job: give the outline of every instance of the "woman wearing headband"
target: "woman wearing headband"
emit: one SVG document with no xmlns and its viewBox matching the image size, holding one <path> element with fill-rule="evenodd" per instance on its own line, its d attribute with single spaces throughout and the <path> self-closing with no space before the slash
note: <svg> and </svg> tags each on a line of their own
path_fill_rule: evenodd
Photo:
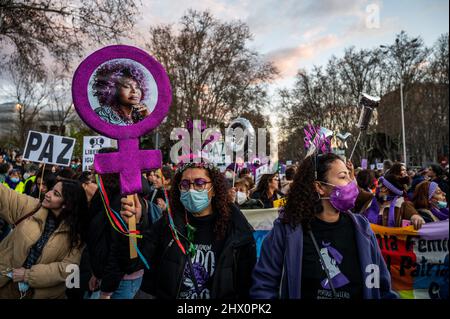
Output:
<svg viewBox="0 0 450 319">
<path fill-rule="evenodd" d="M 416 230 L 420 229 L 425 222 L 424 220 L 416 210 L 411 202 L 407 200 L 406 191 L 406 185 L 408 176 L 403 177 L 389 173 L 385 176 L 380 178 L 376 194 L 380 209 L 378 214 L 377 223 L 384 226 L 391 227 L 402 227 L 405 220 L 413 224 Z M 369 220 L 372 219 L 368 216 Z"/>
<path fill-rule="evenodd" d="M 251 298 L 264 299 L 284 298 L 291 299 L 366 299 L 395 298 L 396 294 L 391 289 L 391 279 L 374 234 L 367 219 L 361 215 L 352 213 L 359 191 L 352 173 L 340 157 L 332 153 L 318 156 L 308 156 L 302 163 L 292 183 L 285 208 L 262 244 L 261 254 L 253 273 L 253 284 L 250 294 Z M 374 270 L 377 276 L 374 280 Z"/>
<path fill-rule="evenodd" d="M 413 196 L 413 203 L 416 209 L 425 221 L 426 223 L 439 221 L 441 220 L 445 220 L 449 218 L 449 213 L 448 204 L 446 200 L 445 194 L 435 182 L 425 181 L 417 185 L 416 189 Z"/>
<path fill-rule="evenodd" d="M 256 251 L 252 228 L 238 208 L 228 200 L 228 190 L 225 178 L 218 169 L 211 164 L 197 163 L 189 163 L 181 166 L 175 174 L 169 198 L 170 202 L 168 213 L 155 223 L 150 232 L 143 234 L 149 245 L 144 254 L 151 264 L 152 284 L 145 292 L 162 299 L 214 299 L 247 298 L 251 282 L 251 272 L 256 261 Z M 121 213 L 125 219 L 135 214 L 138 222 L 142 213 L 140 208 L 124 207 Z"/>
</svg>

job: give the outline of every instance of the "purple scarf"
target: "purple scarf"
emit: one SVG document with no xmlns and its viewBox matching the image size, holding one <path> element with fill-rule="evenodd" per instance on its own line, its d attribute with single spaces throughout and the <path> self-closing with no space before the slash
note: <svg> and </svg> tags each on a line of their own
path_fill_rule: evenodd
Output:
<svg viewBox="0 0 450 319">
<path fill-rule="evenodd" d="M 378 180 L 395 195 L 390 204 L 389 210 L 388 223 L 387 227 L 395 227 L 395 208 L 396 202 L 399 198 L 403 196 L 403 191 L 400 190 L 393 185 L 383 177 L 382 177 Z"/>
<path fill-rule="evenodd" d="M 443 220 L 447 220 L 449 217 L 449 208 L 437 209 L 439 208 L 433 207 L 431 209 L 432 214 L 436 217 L 441 221 Z"/>
<path fill-rule="evenodd" d="M 373 198 L 370 206 L 364 213 L 364 214 L 371 224 L 380 224 L 379 221 L 379 216 L 380 208 L 376 198 Z"/>
</svg>

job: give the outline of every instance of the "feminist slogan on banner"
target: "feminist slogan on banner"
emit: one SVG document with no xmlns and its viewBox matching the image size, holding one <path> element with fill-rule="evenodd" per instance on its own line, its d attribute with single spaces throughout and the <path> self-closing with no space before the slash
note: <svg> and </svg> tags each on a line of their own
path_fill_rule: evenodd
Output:
<svg viewBox="0 0 450 319">
<path fill-rule="evenodd" d="M 400 228 L 391 228 L 370 224 L 374 232 L 392 278 L 392 288 L 399 294 L 401 298 L 410 299 L 448 299 L 449 279 L 449 220 L 438 222 L 425 224 L 419 231 L 415 231 L 412 226 Z"/>
</svg>

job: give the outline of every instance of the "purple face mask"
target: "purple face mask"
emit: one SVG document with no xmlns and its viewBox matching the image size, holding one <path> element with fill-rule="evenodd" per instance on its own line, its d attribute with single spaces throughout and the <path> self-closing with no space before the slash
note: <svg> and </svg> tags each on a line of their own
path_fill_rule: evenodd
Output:
<svg viewBox="0 0 450 319">
<path fill-rule="evenodd" d="M 339 186 L 323 182 L 321 183 L 333 186 L 333 189 L 329 197 L 325 198 L 322 197 L 322 199 L 329 199 L 332 206 L 341 212 L 345 212 L 354 208 L 357 196 L 358 196 L 359 192 L 355 179 L 344 186 Z"/>
</svg>

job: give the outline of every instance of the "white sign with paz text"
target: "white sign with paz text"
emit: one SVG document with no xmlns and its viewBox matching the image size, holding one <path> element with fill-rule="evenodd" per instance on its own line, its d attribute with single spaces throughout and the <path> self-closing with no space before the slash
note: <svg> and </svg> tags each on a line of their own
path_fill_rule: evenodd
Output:
<svg viewBox="0 0 450 319">
<path fill-rule="evenodd" d="M 73 138 L 34 131 L 29 131 L 29 132 L 24 152 L 23 159 L 28 161 L 65 166 L 70 166 L 72 155 L 76 140 Z"/>
</svg>

